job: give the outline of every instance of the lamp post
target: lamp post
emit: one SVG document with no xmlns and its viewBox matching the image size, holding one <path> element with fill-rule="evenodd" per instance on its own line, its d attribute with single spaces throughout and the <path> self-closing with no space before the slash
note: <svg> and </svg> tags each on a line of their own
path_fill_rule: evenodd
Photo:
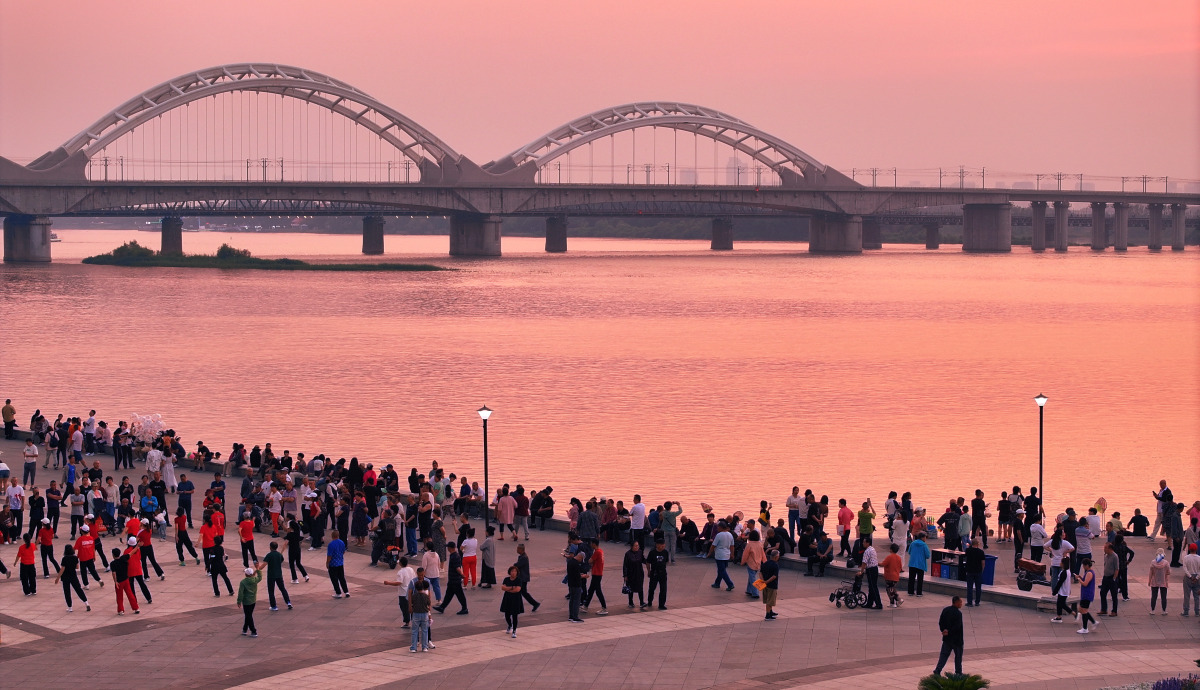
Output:
<svg viewBox="0 0 1200 690">
<path fill-rule="evenodd" d="M 1040 498 L 1039 505 L 1043 513 L 1045 513 L 1045 493 L 1043 480 L 1044 416 L 1044 408 L 1048 398 L 1040 393 L 1034 398 L 1039 408 L 1039 466 L 1038 489 L 1040 493 Z"/>
<path fill-rule="evenodd" d="M 488 419 L 493 411 L 484 406 L 477 411 L 483 422 L 483 461 L 484 483 L 485 498 L 484 511 L 484 517 L 485 529 L 489 522 L 490 492 L 488 478 L 488 455 L 487 432 L 487 425 Z"/>
</svg>

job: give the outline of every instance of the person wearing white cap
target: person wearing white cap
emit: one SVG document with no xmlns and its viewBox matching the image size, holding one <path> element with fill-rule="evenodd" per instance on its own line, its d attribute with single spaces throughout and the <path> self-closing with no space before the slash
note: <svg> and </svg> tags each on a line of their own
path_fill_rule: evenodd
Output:
<svg viewBox="0 0 1200 690">
<path fill-rule="evenodd" d="M 261 570 L 266 567 L 266 563 L 258 563 L 254 568 L 248 567 L 244 570 L 246 577 L 240 582 L 237 595 L 237 604 L 244 614 L 244 621 L 242 635 L 255 638 L 258 636 L 253 617 L 257 596 L 257 586 L 262 579 Z"/>
<path fill-rule="evenodd" d="M 137 537 L 131 536 L 127 540 L 127 547 L 122 554 L 129 556 L 128 567 L 128 577 L 129 578 L 131 591 L 134 584 L 137 584 L 143 595 L 147 605 L 152 604 L 152 596 L 145 581 L 143 565 L 142 566 L 141 555 Z"/>
<path fill-rule="evenodd" d="M 42 518 L 40 521 L 40 526 L 37 533 L 38 544 L 42 562 L 44 580 L 49 578 L 47 561 L 55 566 L 56 573 L 61 571 L 61 567 L 54 557 L 53 550 L 53 541 L 55 537 L 49 518 Z"/>
</svg>

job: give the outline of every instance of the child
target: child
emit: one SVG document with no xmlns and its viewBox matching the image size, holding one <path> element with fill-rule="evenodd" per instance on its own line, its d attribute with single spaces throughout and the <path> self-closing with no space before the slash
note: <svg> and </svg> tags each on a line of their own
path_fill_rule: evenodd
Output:
<svg viewBox="0 0 1200 690">
<path fill-rule="evenodd" d="M 900 549 L 897 543 L 889 544 L 890 554 L 880 563 L 883 569 L 886 591 L 889 598 L 889 607 L 897 608 L 903 604 L 904 600 L 898 596 L 896 587 L 903 567 L 903 562 L 899 554 Z"/>
</svg>

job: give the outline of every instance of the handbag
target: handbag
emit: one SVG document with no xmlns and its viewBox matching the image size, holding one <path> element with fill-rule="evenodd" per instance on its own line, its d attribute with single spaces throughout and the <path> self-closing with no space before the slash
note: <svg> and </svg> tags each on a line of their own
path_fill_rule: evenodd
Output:
<svg viewBox="0 0 1200 690">
<path fill-rule="evenodd" d="M 623 585 L 621 589 L 621 594 L 624 595 L 628 595 L 632 593 L 632 592 L 631 588 L 627 585 Z"/>
</svg>

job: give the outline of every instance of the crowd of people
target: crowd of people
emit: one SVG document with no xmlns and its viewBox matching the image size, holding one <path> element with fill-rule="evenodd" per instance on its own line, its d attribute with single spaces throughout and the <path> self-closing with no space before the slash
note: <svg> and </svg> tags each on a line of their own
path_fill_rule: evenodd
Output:
<svg viewBox="0 0 1200 690">
<path fill-rule="evenodd" d="M 247 447 L 235 443 L 225 459 L 198 441 L 190 453 L 174 430 L 164 429 L 150 439 L 136 438 L 126 421 L 111 427 L 91 410 L 86 418 L 59 415 L 52 423 L 38 411 L 31 417 L 20 479 L 0 461 L 0 480 L 7 480 L 0 516 L 0 543 L 18 543 L 15 561 L 26 597 L 37 595 L 37 559 L 47 580 L 52 566 L 70 612 L 76 597 L 90 611 L 90 581 L 104 588 L 96 559 L 110 576 L 119 615 L 153 602 L 148 576 L 167 577 L 154 551 L 154 537 L 164 540 L 172 531 L 178 565 L 203 565 L 216 597 L 235 596 L 225 552 L 228 519 L 239 543 L 244 575 L 235 594 L 244 615 L 243 635 L 258 636 L 252 613 L 265 569 L 270 610 L 278 610 L 277 590 L 288 610 L 293 607 L 284 576 L 285 560 L 292 584 L 309 580 L 303 553 L 323 550 L 334 599 L 351 597 L 344 569 L 347 546 L 369 547 L 370 565 L 397 568 L 383 584 L 398 587 L 403 626 L 411 629 L 411 652 L 434 650 L 430 617 L 457 602 L 460 616 L 469 613 L 466 588 L 499 588 L 507 635 L 516 638 L 520 615 L 541 605 L 530 593 L 530 567 L 523 543 L 518 543 L 516 560 L 497 572 L 498 542 L 526 540 L 556 515 L 554 490 L 502 484 L 490 498 L 477 483 L 433 464 L 425 474 L 413 467 L 404 477 L 392 466 L 273 449 L 271 443 Z M 567 501 L 568 535 L 562 552 L 567 620 L 579 623 L 595 602 L 597 615 L 608 615 L 604 569 L 618 569 L 628 608 L 667 610 L 669 569 L 682 554 L 715 561 L 714 589 L 735 590 L 731 564 L 745 568 L 745 597 L 763 601 L 765 621 L 776 619 L 781 557 L 793 553 L 803 562 L 806 577 L 820 578 L 841 557 L 867 589 L 867 609 L 883 609 L 880 575 L 890 608 L 904 605 L 898 581 L 907 572 L 907 596 L 923 597 L 924 579 L 935 564 L 930 542 L 940 538 L 943 551 L 962 555 L 967 607 L 979 606 L 989 544 L 1011 543 L 1013 571 L 1048 562 L 1047 583 L 1059 606 L 1054 623 L 1068 613 L 1081 620 L 1080 634 L 1097 625 L 1090 607 L 1099 589 L 1101 616 L 1117 616 L 1120 601 L 1128 601 L 1134 539 L 1156 540 L 1161 530 L 1166 544 L 1148 559 L 1151 612 L 1166 614 L 1171 568 L 1181 568 L 1183 615 L 1200 614 L 1200 502 L 1180 504 L 1164 479 L 1154 492 L 1154 523 L 1137 508 L 1126 522 L 1118 511 L 1103 519 L 1095 506 L 1080 515 L 1071 506 L 1051 517 L 1034 487 L 1001 492 L 993 507 L 982 490 L 950 500 L 938 516 L 914 504 L 911 493 L 890 492 L 880 515 L 870 498 L 854 510 L 844 497 L 835 502 L 796 485 L 784 500 L 787 516 L 772 518 L 773 502 L 762 500 L 757 516 L 734 511 L 721 516 L 709 504 L 701 504 L 702 521 L 689 520 L 678 500 L 652 506 L 635 494 L 630 503 L 603 496 Z M 15 408 L 5 401 L 5 437 L 15 437 Z M 69 517 L 69 540 L 58 555 L 54 547 L 63 520 Z M 269 534 L 272 540 L 260 563 L 254 534 Z M 611 564 L 604 547 L 621 544 L 621 559 Z M 38 469 L 54 473 L 44 487 L 37 482 Z M 117 539 L 120 547 L 105 551 L 101 538 Z M 112 452 L 111 474 L 97 456 Z M 191 538 L 198 520 L 199 553 Z M 492 518 L 476 527 L 485 510 Z M 1078 603 L 1068 603 L 1077 586 Z"/>
</svg>

